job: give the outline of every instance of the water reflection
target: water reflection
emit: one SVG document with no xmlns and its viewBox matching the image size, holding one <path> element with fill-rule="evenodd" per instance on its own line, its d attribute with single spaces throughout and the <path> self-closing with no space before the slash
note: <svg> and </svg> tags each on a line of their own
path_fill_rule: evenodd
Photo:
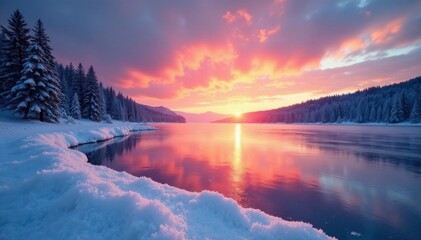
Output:
<svg viewBox="0 0 421 240">
<path fill-rule="evenodd" d="M 235 126 L 234 138 L 235 142 L 234 149 L 234 153 L 232 167 L 232 175 L 233 191 L 230 195 L 235 199 L 237 199 L 243 202 L 247 201 L 245 200 L 243 196 L 244 196 L 244 187 L 245 183 L 243 181 L 243 173 L 242 156 L 241 135 L 241 124 L 237 123 Z"/>
<path fill-rule="evenodd" d="M 288 219 L 306 221 L 341 239 L 354 239 L 350 232 L 354 231 L 364 234 L 358 239 L 414 239 L 421 234 L 421 230 L 416 224 L 421 221 L 421 192 L 420 188 L 421 136 L 420 128 L 369 127 L 337 126 L 261 125 L 221 124 L 212 125 L 200 124 L 164 124 L 158 125 L 159 131 L 138 134 L 104 143 L 83 146 L 79 149 L 86 152 L 91 163 L 108 166 L 119 171 L 126 171 L 134 175 L 150 177 L 156 181 L 193 191 L 200 191 L 206 189 L 217 191 L 235 199 L 244 206 L 258 208 L 268 213 Z"/>
</svg>

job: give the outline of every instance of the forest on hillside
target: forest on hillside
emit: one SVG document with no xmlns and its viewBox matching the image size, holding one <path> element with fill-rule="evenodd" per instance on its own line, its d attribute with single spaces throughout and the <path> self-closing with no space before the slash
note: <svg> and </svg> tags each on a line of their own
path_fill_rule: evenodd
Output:
<svg viewBox="0 0 421 240">
<path fill-rule="evenodd" d="M 338 95 L 325 97 L 315 100 L 310 100 L 302 103 L 276 109 L 264 111 L 245 113 L 240 119 L 234 118 L 225 118 L 216 122 L 238 122 L 261 123 L 341 123 L 345 122 L 362 123 L 398 123 L 402 122 L 421 123 L 421 76 L 413 79 L 401 83 L 380 87 L 374 87 L 348 94 Z"/>
<path fill-rule="evenodd" d="M 65 66 L 56 62 L 50 46 L 50 41 L 42 21 L 38 20 L 31 32 L 20 11 L 16 10 L 9 19 L 7 27 L 1 26 L 0 45 L 0 108 L 12 111 L 21 115 L 25 118 L 36 119 L 49 122 L 58 122 L 61 117 L 70 120 L 84 118 L 96 121 L 105 121 L 110 122 L 114 119 L 123 121 L 140 122 L 185 122 L 184 117 L 177 115 L 155 110 L 151 107 L 139 104 L 129 97 L 115 91 L 112 87 L 105 87 L 98 79 L 94 69 L 91 65 L 86 71 L 80 62 L 75 70 L 72 63 Z"/>
</svg>

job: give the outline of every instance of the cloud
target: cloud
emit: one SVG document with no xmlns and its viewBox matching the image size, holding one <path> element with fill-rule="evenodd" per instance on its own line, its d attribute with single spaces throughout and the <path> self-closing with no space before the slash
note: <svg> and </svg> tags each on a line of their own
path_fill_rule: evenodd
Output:
<svg viewBox="0 0 421 240">
<path fill-rule="evenodd" d="M 274 34 L 278 31 L 279 31 L 280 27 L 279 25 L 275 27 L 270 29 L 259 29 L 259 34 L 258 39 L 259 37 L 259 42 L 262 43 L 266 42 L 266 41 L 270 36 Z"/>
<path fill-rule="evenodd" d="M 250 25 L 252 22 L 253 17 L 247 10 L 243 9 L 238 9 L 234 14 L 229 11 L 226 12 L 223 17 L 227 22 L 228 23 L 232 23 L 238 20 L 242 20 L 243 21 L 248 25 Z"/>
</svg>

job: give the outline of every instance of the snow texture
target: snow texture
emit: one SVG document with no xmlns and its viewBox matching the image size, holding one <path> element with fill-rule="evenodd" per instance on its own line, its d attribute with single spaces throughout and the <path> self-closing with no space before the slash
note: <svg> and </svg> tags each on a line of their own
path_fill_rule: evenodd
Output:
<svg viewBox="0 0 421 240">
<path fill-rule="evenodd" d="M 0 117 L 0 239 L 332 239 L 319 230 L 315 229 L 309 224 L 301 222 L 290 222 L 266 214 L 258 210 L 241 208 L 234 200 L 226 198 L 218 193 L 207 191 L 199 193 L 185 191 L 170 186 L 157 183 L 146 177 L 135 177 L 124 172 L 118 172 L 103 166 L 88 165 L 85 154 L 68 147 L 85 143 L 98 141 L 128 134 L 132 131 L 151 130 L 147 125 L 115 122 L 111 125 L 107 123 L 95 123 L 88 121 L 76 121 L 76 124 L 48 124 L 35 121 L 27 122 Z"/>
</svg>

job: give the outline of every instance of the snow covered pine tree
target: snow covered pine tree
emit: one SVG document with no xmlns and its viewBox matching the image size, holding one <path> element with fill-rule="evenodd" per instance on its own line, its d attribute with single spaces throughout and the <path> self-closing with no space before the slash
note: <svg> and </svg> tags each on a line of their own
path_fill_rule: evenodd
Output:
<svg viewBox="0 0 421 240">
<path fill-rule="evenodd" d="M 16 10 L 8 21 L 9 24 L 9 28 L 2 27 L 2 34 L 6 35 L 3 40 L 1 52 L 2 50 L 3 59 L 1 63 L 1 72 L 0 105 L 10 110 L 16 109 L 16 105 L 10 102 L 13 96 L 10 96 L 11 90 L 16 84 L 19 79 L 21 79 L 24 59 L 26 58 L 26 50 L 29 45 L 29 29 L 25 27 L 27 25 L 22 15 L 19 10 Z"/>
<path fill-rule="evenodd" d="M 101 121 L 102 118 L 101 113 L 101 105 L 100 101 L 101 101 L 99 93 L 99 87 L 98 82 L 95 71 L 94 70 L 92 66 L 91 65 L 86 76 L 86 80 L 83 99 L 84 104 L 83 115 L 90 119 L 94 121 Z"/>
<path fill-rule="evenodd" d="M 22 71 L 22 77 L 12 89 L 11 92 L 12 97 L 11 102 L 13 103 L 17 103 L 15 111 L 24 114 L 24 118 L 39 118 L 39 120 L 44 121 L 44 117 L 48 114 L 49 116 L 50 107 L 48 102 L 49 95 L 47 87 L 48 83 L 47 68 L 46 70 L 44 59 L 44 53 L 41 47 L 36 44 L 31 44 L 28 48 L 27 52 L 28 56 L 25 60 L 24 64 L 24 68 Z M 54 121 L 55 119 L 47 119 Z"/>
<path fill-rule="evenodd" d="M 70 115 L 75 119 L 80 119 L 81 117 L 80 103 L 79 101 L 78 94 L 75 92 L 72 99 L 70 111 Z"/>
<path fill-rule="evenodd" d="M 48 109 L 46 117 L 48 121 L 57 122 L 60 117 L 60 102 L 63 97 L 63 94 L 60 87 L 60 81 L 57 73 L 55 59 L 51 52 L 53 50 L 49 45 L 50 40 L 49 39 L 45 32 L 45 29 L 42 22 L 38 20 L 33 30 L 33 37 L 31 37 L 31 41 L 42 48 L 44 54 L 43 59 L 45 63 L 46 71 L 46 90 L 48 94 L 47 104 L 45 104 L 45 108 Z"/>
</svg>

